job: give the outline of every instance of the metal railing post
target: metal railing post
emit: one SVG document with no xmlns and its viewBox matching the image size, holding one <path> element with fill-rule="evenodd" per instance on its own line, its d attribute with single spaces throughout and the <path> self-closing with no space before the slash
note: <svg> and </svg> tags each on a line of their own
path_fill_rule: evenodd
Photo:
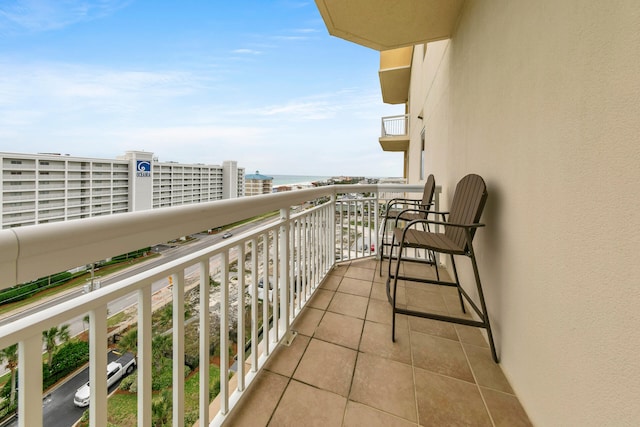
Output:
<svg viewBox="0 0 640 427">
<path fill-rule="evenodd" d="M 176 274 L 178 280 L 174 280 L 173 293 L 173 386 L 173 426 L 180 427 L 184 426 L 184 386 L 185 382 L 184 377 L 184 344 L 185 340 L 184 335 L 185 329 L 184 322 L 185 312 L 184 305 L 185 299 L 184 295 L 185 291 L 185 281 L 184 270 Z"/>
</svg>

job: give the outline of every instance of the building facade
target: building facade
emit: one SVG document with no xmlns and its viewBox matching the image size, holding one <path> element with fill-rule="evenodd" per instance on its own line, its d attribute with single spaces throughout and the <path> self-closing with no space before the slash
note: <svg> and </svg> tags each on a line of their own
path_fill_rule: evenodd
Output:
<svg viewBox="0 0 640 427">
<path fill-rule="evenodd" d="M 255 174 L 250 174 L 245 176 L 245 195 L 248 196 L 264 194 L 268 194 L 272 193 L 273 189 L 273 177 L 268 176 L 260 174 L 257 170 Z"/>
<path fill-rule="evenodd" d="M 3 228 L 8 228 L 135 211 L 239 197 L 243 196 L 244 168 L 238 168 L 236 161 L 225 161 L 223 165 L 185 164 L 170 162 L 159 162 L 150 152 L 128 151 L 124 156 L 113 159 L 84 158 L 55 154 L 0 153 L 1 174 L 0 213 Z"/>
</svg>

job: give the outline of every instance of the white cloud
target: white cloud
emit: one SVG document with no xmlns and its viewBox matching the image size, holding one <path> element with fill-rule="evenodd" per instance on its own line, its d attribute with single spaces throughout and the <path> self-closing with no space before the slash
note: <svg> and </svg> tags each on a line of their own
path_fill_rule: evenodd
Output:
<svg viewBox="0 0 640 427">
<path fill-rule="evenodd" d="M 297 33 L 307 33 L 305 34 L 312 33 L 317 33 L 321 32 L 317 29 L 313 28 L 299 28 L 301 29 L 296 29 L 292 30 L 292 32 Z"/>
<path fill-rule="evenodd" d="M 245 49 L 247 48 L 243 49 L 237 49 L 232 51 L 232 53 L 239 54 L 243 54 L 258 55 L 262 53 L 261 51 L 250 49 Z"/>
<path fill-rule="evenodd" d="M 6 62 L 0 64 L 3 73 L 0 78 L 0 117 L 18 111 L 29 111 L 52 115 L 81 110 L 85 113 L 93 113 L 117 110 L 130 111 L 147 108 L 149 100 L 172 99 L 188 95 L 197 90 L 203 83 L 189 73 L 170 71 L 140 71 L 120 70 L 95 67 L 53 63 L 13 64 Z"/>
<path fill-rule="evenodd" d="M 74 24 L 104 17 L 109 15 L 129 4 L 131 0 L 98 0 L 94 1 L 84 0 L 15 0 L 8 2 L 3 2 L 0 6 L 0 27 L 6 30 L 38 32 L 59 29 Z"/>
</svg>

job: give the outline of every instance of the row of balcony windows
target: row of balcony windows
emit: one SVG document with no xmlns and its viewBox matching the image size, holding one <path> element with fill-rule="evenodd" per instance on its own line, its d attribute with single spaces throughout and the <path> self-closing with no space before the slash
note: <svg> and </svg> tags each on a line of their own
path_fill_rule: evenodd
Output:
<svg viewBox="0 0 640 427">
<path fill-rule="evenodd" d="M 30 212 L 16 213 L 10 213 L 2 215 L 3 224 L 5 227 L 17 224 L 27 225 L 32 221 L 42 222 L 41 219 L 50 219 L 57 218 L 61 220 L 70 219 L 74 219 L 79 216 L 85 217 L 124 212 L 128 212 L 128 203 L 115 203 L 112 205 L 108 204 L 104 205 L 97 205 L 81 207 L 68 208 L 65 213 L 65 208 L 50 210 L 41 210 L 36 213 L 31 210 Z"/>
</svg>

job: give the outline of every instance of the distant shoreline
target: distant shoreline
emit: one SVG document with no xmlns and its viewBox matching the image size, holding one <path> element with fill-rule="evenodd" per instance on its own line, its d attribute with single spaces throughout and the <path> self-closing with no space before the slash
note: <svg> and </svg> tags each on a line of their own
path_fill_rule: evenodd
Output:
<svg viewBox="0 0 640 427">
<path fill-rule="evenodd" d="M 333 177 L 331 176 L 317 176 L 295 175 L 275 175 L 265 174 L 265 175 L 273 177 L 273 187 L 276 187 L 284 185 L 289 185 L 320 181 L 325 181 Z"/>
</svg>

